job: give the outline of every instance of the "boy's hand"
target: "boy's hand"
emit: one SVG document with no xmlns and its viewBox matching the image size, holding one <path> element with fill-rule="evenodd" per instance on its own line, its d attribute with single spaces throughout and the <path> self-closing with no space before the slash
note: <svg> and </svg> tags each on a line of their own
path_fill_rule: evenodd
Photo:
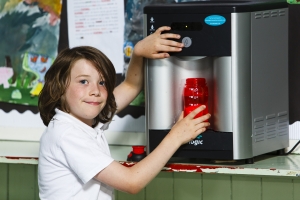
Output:
<svg viewBox="0 0 300 200">
<path fill-rule="evenodd" d="M 194 118 L 197 114 L 205 109 L 205 105 L 201 105 L 203 106 L 200 106 L 189 114 L 184 118 L 183 117 L 183 112 L 181 115 L 179 119 L 175 125 L 172 128 L 169 134 L 173 136 L 173 140 L 174 138 L 179 144 L 180 145 L 184 144 L 192 140 L 198 136 L 199 134 L 203 133 L 210 124 L 209 122 L 205 122 L 205 120 L 209 119 L 211 115 L 207 114 L 195 119 Z"/>
<path fill-rule="evenodd" d="M 154 33 L 146 37 L 135 45 L 133 54 L 147 58 L 157 59 L 162 58 L 166 58 L 170 56 L 167 52 L 179 52 L 182 50 L 183 44 L 169 39 L 179 39 L 181 35 L 170 33 L 164 33 L 162 34 L 163 31 L 167 31 L 171 30 L 171 28 L 167 26 L 163 26 L 163 27 L 158 28 Z"/>
</svg>

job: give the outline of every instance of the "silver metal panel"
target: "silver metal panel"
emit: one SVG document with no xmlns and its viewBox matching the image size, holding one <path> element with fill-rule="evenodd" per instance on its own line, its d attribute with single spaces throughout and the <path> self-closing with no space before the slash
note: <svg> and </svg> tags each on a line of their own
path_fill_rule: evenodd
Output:
<svg viewBox="0 0 300 200">
<path fill-rule="evenodd" d="M 211 126 L 209 127 L 216 131 L 228 132 L 232 132 L 231 79 L 231 57 L 171 57 L 167 59 L 157 60 L 147 60 L 147 65 L 146 69 L 148 77 L 146 83 L 146 93 L 147 99 L 148 125 L 149 129 L 158 130 L 170 129 L 177 120 L 183 109 L 183 102 L 182 95 L 186 77 L 187 78 L 194 77 L 202 77 L 206 78 L 207 83 L 209 90 L 209 112 L 213 114 L 210 120 Z"/>
<path fill-rule="evenodd" d="M 251 13 L 231 13 L 232 37 L 231 35 L 232 43 L 232 109 L 233 131 L 233 159 L 241 159 L 252 158 L 252 140 L 251 136 L 252 132 L 251 127 L 251 70 L 251 45 L 250 43 L 251 39 L 250 35 L 251 31 Z"/>
<path fill-rule="evenodd" d="M 232 81 L 231 57 L 215 57 L 213 60 L 213 95 L 212 93 L 213 101 L 213 112 L 212 110 L 213 129 L 216 131 L 228 132 L 232 132 L 232 86 L 231 79 Z"/>
<path fill-rule="evenodd" d="M 148 73 L 147 68 L 148 64 L 147 59 L 144 59 L 144 78 L 144 83 L 145 105 L 145 121 L 146 119 L 145 127 L 146 139 L 146 143 L 147 147 L 149 147 L 149 125 L 148 127 L 149 122 L 149 118 L 147 117 L 149 114 L 149 108 L 148 101 L 149 103 L 147 91 Z M 144 38 L 147 37 L 147 16 L 148 15 L 144 14 L 143 19 L 143 34 Z M 150 154 L 149 149 L 150 148 L 146 148 L 147 154 Z"/>
<path fill-rule="evenodd" d="M 252 60 L 251 59 L 252 67 L 252 109 L 253 117 L 252 121 L 253 133 L 253 154 L 254 156 L 281 149 L 288 147 L 289 136 L 288 135 L 288 110 L 289 112 L 288 103 L 288 8 L 283 9 L 269 10 L 254 12 L 251 14 L 252 38 L 251 48 Z"/>
<path fill-rule="evenodd" d="M 169 58 L 163 59 L 147 60 L 147 64 L 146 71 L 147 75 L 146 86 L 146 90 L 148 115 L 148 128 L 154 130 L 163 130 L 170 129 L 178 119 L 183 109 L 183 90 L 186 78 L 202 77 L 206 79 L 209 90 L 209 99 L 213 94 L 212 87 L 212 58 L 208 57 L 182 57 L 180 58 L 173 56 Z M 212 101 L 209 100 L 208 111 L 212 110 Z"/>
</svg>

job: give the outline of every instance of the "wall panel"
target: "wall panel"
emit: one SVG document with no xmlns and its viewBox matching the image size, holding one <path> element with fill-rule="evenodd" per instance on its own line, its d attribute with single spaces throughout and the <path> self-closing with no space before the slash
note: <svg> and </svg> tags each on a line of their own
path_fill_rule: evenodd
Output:
<svg viewBox="0 0 300 200">
<path fill-rule="evenodd" d="M 232 199 L 231 182 L 231 176 L 227 175 L 217 174 L 203 174 L 203 200 L 230 200 Z"/>
<path fill-rule="evenodd" d="M 263 177 L 262 180 L 262 199 L 265 200 L 294 200 L 293 195 L 293 180 L 291 179 L 283 178 L 267 177 Z"/>
<path fill-rule="evenodd" d="M 8 166 L 9 164 L 4 163 L 0 163 L 0 199 L 7 199 L 8 185 Z"/>
<path fill-rule="evenodd" d="M 36 169 L 37 165 L 19 164 L 9 164 L 8 174 L 9 178 L 8 185 L 8 199 L 11 200 L 35 200 L 37 197 L 36 191 L 37 173 Z"/>
<path fill-rule="evenodd" d="M 146 200 L 173 200 L 173 174 L 175 173 L 167 172 L 160 172 L 156 178 L 151 181 L 148 185 L 145 190 L 146 194 Z"/>
<path fill-rule="evenodd" d="M 261 181 L 261 177 L 257 176 L 241 176 L 236 175 L 232 176 L 232 200 L 242 200 L 240 199 L 247 200 L 262 200 L 262 194 L 261 185 L 262 185 Z"/>
<path fill-rule="evenodd" d="M 202 187 L 202 175 L 203 174 L 197 173 L 175 172 L 177 173 L 174 173 L 174 200 L 202 200 L 202 194 L 203 196 Z"/>
</svg>

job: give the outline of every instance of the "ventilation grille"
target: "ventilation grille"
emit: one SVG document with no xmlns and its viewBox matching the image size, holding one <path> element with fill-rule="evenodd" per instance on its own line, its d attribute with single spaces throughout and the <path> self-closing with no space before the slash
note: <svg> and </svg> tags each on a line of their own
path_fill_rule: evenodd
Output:
<svg viewBox="0 0 300 200">
<path fill-rule="evenodd" d="M 268 18 L 285 16 L 286 14 L 285 10 L 271 10 L 269 11 L 263 11 L 254 13 L 254 18 L 257 19 Z"/>
<path fill-rule="evenodd" d="M 288 113 L 287 111 L 283 111 L 276 114 L 274 113 L 265 116 L 261 116 L 254 119 L 253 122 L 253 132 L 254 142 L 260 142 L 262 141 L 274 139 L 281 136 L 287 135 L 288 133 L 289 124 L 288 119 Z"/>
</svg>

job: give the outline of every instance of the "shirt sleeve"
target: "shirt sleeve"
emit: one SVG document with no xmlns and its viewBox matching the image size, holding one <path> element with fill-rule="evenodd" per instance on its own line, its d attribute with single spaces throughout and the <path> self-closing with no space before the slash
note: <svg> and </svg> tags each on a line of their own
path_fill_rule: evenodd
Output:
<svg viewBox="0 0 300 200">
<path fill-rule="evenodd" d="M 104 149 L 105 147 L 98 143 L 96 138 L 94 138 L 90 135 L 84 132 L 78 132 L 78 130 L 72 130 L 67 133 L 62 137 L 61 146 L 62 151 L 64 154 L 69 167 L 82 181 L 84 183 L 86 183 L 111 163 L 115 160 L 110 156 L 111 155 L 106 154 Z"/>
</svg>

